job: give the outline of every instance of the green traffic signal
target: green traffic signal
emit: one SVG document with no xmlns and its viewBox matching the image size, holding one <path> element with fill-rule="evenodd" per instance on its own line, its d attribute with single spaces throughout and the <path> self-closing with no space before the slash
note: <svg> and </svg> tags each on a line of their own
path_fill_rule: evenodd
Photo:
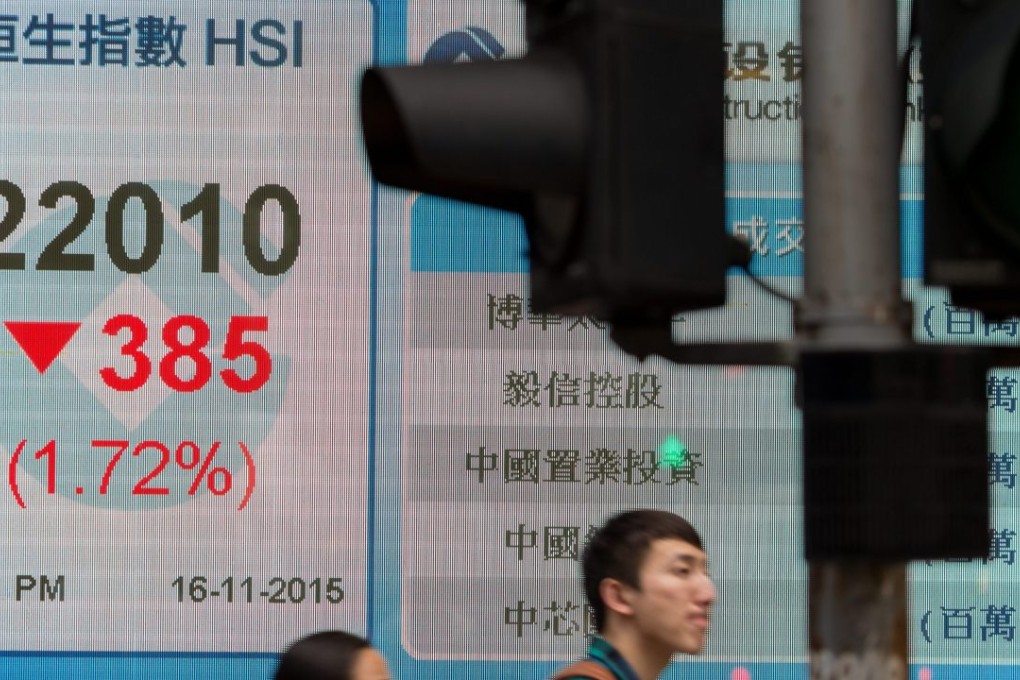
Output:
<svg viewBox="0 0 1020 680">
<path fill-rule="evenodd" d="M 681 467 L 686 463 L 688 455 L 688 448 L 676 435 L 670 434 L 664 440 L 659 449 L 659 463 L 662 468 L 667 466 L 675 468 Z"/>
</svg>

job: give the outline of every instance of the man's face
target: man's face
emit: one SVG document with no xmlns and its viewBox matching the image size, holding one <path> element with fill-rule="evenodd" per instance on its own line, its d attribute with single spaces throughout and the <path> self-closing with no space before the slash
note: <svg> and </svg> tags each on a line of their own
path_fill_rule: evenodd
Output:
<svg viewBox="0 0 1020 680">
<path fill-rule="evenodd" d="M 708 575 L 706 555 L 702 550 L 680 539 L 658 539 L 651 544 L 639 574 L 639 589 L 630 592 L 634 615 L 634 622 L 646 639 L 674 652 L 697 653 L 703 648 L 709 627 L 711 609 L 717 594 L 713 583 Z"/>
<path fill-rule="evenodd" d="M 356 657 L 351 672 L 351 676 L 352 680 L 390 680 L 391 677 L 385 660 L 378 651 L 370 647 L 360 651 Z"/>
</svg>

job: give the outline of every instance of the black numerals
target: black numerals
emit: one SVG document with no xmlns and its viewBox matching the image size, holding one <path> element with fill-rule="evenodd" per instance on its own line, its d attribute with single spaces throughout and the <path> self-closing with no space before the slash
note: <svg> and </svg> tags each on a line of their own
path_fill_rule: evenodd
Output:
<svg viewBox="0 0 1020 680">
<path fill-rule="evenodd" d="M 63 198 L 70 198 L 74 203 L 75 209 L 68 223 L 41 252 L 37 262 L 37 269 L 43 271 L 93 271 L 95 267 L 95 255 L 83 253 L 69 253 L 65 250 L 85 232 L 95 212 L 95 200 L 90 190 L 81 183 L 70 181 L 63 181 L 52 184 L 44 190 L 39 199 L 39 206 L 55 210 Z"/>
<path fill-rule="evenodd" d="M 125 273 L 141 275 L 157 265 L 163 252 L 166 225 L 163 200 L 151 186 L 140 182 L 130 182 L 117 187 L 108 198 L 103 223 L 106 253 L 113 266 Z M 254 271 L 265 276 L 279 276 L 290 270 L 297 260 L 301 239 L 301 217 L 297 198 L 287 189 L 275 183 L 257 187 L 248 197 L 242 213 L 242 242 L 245 260 Z M 85 234 L 96 214 L 96 199 L 88 187 L 76 181 L 59 181 L 48 186 L 39 196 L 39 206 L 50 209 L 71 208 L 67 222 L 41 250 L 36 265 L 38 271 L 95 271 L 96 253 L 74 252 L 73 245 Z M 219 184 L 211 183 L 203 186 L 194 198 L 180 206 L 181 222 L 198 221 L 200 270 L 204 273 L 219 273 L 221 264 L 221 189 Z M 0 218 L 0 270 L 26 270 L 26 253 L 4 251 L 2 243 L 12 236 L 25 217 L 27 203 L 23 190 L 12 182 L 0 179 L 0 195 L 6 208 Z M 282 229 L 277 245 L 263 233 L 267 213 L 277 211 Z"/>
</svg>

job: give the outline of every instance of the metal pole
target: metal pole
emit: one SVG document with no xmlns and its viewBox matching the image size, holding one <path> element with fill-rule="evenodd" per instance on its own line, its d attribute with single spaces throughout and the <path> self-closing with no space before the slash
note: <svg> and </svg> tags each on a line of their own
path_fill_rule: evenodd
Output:
<svg viewBox="0 0 1020 680">
<path fill-rule="evenodd" d="M 805 243 L 804 297 L 798 312 L 798 340 L 805 345 L 852 349 L 895 347 L 909 343 L 909 308 L 901 295 L 899 204 L 900 125 L 903 114 L 903 93 L 899 91 L 896 46 L 897 3 L 890 0 L 801 0 L 801 25 L 805 70 L 803 80 L 803 144 Z M 809 580 L 809 642 L 812 679 L 873 678 L 904 680 L 908 676 L 906 564 L 861 562 L 854 564 L 839 562 L 811 562 Z"/>
<path fill-rule="evenodd" d="M 899 86 L 896 47 L 896 3 L 890 0 L 802 0 L 801 17 L 805 69 L 803 79 L 803 150 L 805 233 L 804 296 L 797 320 L 806 341 L 851 349 L 909 343 L 909 313 L 901 295 L 899 205 L 900 119 L 904 116 L 903 95 Z"/>
</svg>

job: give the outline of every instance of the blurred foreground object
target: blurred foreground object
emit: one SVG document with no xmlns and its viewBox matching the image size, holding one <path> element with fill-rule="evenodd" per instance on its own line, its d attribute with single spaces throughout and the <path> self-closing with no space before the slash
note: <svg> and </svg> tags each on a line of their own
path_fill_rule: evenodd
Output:
<svg viewBox="0 0 1020 680">
<path fill-rule="evenodd" d="M 915 0 L 919 3 L 926 117 L 925 142 L 925 283 L 949 287 L 954 304 L 983 311 L 987 318 L 999 319 L 1020 314 L 1020 105 L 1020 4 L 1014 0 Z"/>
<path fill-rule="evenodd" d="M 723 305 L 726 299 L 725 276 L 731 252 L 725 228 L 723 116 L 723 13 L 721 0 L 526 0 L 526 21 L 529 49 L 525 57 L 485 63 L 447 64 L 369 69 L 362 80 L 361 113 L 367 154 L 376 179 L 385 184 L 521 213 L 528 232 L 532 303 L 535 311 L 589 315 L 624 324 L 667 323 L 679 311 Z"/>
</svg>

